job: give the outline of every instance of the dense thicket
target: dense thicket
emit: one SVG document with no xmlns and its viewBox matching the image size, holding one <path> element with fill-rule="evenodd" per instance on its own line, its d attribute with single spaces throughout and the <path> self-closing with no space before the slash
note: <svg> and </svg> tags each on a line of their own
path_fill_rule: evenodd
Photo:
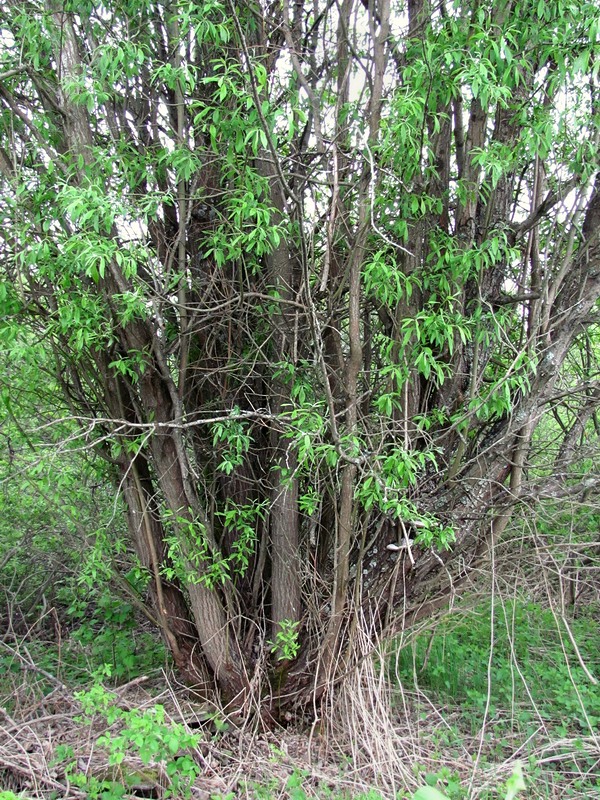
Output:
<svg viewBox="0 0 600 800">
<path fill-rule="evenodd" d="M 598 14 L 594 3 L 559 0 L 410 1 L 371 0 L 312 3 L 204 2 L 8 0 L 0 14 L 0 178 L 2 185 L 2 337 L 12 359 L 2 395 L 8 402 L 19 357 L 42 350 L 66 414 L 80 425 L 71 445 L 96 449 L 126 510 L 130 540 L 150 578 L 148 603 L 178 666 L 188 679 L 243 703 L 254 695 L 276 698 L 279 709 L 321 693 L 351 654 L 353 628 L 360 620 L 375 635 L 431 613 L 470 573 L 504 529 L 517 502 L 570 495 L 589 498 L 595 482 L 598 382 L 597 301 L 600 291 L 600 186 L 598 152 Z M 43 380 L 30 389 L 43 395 Z"/>
</svg>

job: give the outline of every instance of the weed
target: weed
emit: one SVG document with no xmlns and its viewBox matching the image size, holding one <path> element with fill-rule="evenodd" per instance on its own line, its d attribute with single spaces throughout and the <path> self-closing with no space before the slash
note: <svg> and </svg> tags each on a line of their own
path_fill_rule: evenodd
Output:
<svg viewBox="0 0 600 800">
<path fill-rule="evenodd" d="M 165 797 L 186 798 L 190 796 L 191 787 L 199 774 L 200 769 L 194 758 L 193 752 L 203 737 L 199 734 L 189 733 L 183 725 L 166 720 L 164 708 L 158 704 L 144 711 L 136 709 L 126 711 L 116 705 L 114 696 L 107 692 L 100 684 L 96 684 L 88 691 L 77 694 L 86 716 L 90 718 L 99 713 L 111 727 L 117 721 L 120 729 L 116 734 L 107 732 L 98 739 L 98 744 L 106 749 L 109 755 L 109 766 L 120 766 L 130 754 L 138 756 L 145 765 L 156 765 L 162 768 L 169 782 Z M 93 798 L 95 790 L 103 792 L 107 789 L 105 780 L 100 786 L 90 786 L 90 777 L 84 776 L 83 786 Z M 110 782 L 109 790 L 117 797 L 121 797 L 123 785 L 116 782 Z M 101 793 L 103 800 L 113 800 Z"/>
</svg>

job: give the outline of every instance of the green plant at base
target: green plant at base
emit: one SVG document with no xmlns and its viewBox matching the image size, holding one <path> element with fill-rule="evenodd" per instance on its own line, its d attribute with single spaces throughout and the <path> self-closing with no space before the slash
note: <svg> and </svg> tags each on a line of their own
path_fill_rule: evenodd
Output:
<svg viewBox="0 0 600 800">
<path fill-rule="evenodd" d="M 0 791 L 0 800 L 28 800 L 24 795 L 17 795 L 11 791 Z"/>
<path fill-rule="evenodd" d="M 278 661 L 289 661 L 294 659 L 297 655 L 299 651 L 299 630 L 300 622 L 287 619 L 279 621 L 279 629 L 275 636 L 275 640 L 269 643 L 271 653 L 276 655 Z"/>
<path fill-rule="evenodd" d="M 144 711 L 136 709 L 125 711 L 116 706 L 114 696 L 107 692 L 99 683 L 87 692 L 82 692 L 76 695 L 83 707 L 84 713 L 87 717 L 100 713 L 109 725 L 120 722 L 122 726 L 117 734 L 106 733 L 98 739 L 98 744 L 106 749 L 109 755 L 109 765 L 116 766 L 122 764 L 130 751 L 138 756 L 145 765 L 156 764 L 163 767 L 170 783 L 164 797 L 186 798 L 190 796 L 192 785 L 198 776 L 200 769 L 191 753 L 202 739 L 201 735 L 189 733 L 183 725 L 166 721 L 164 708 L 159 704 Z M 120 792 L 118 785 L 111 788 L 112 792 Z"/>
</svg>

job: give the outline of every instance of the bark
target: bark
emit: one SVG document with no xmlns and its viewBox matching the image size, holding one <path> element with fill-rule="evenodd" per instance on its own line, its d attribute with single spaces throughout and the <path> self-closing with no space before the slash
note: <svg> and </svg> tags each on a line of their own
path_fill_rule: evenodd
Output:
<svg viewBox="0 0 600 800">
<path fill-rule="evenodd" d="M 151 575 L 150 594 L 152 606 L 156 610 L 161 632 L 166 645 L 172 654 L 177 667 L 186 681 L 203 693 L 209 691 L 210 683 L 205 664 L 196 648 L 197 634 L 194 624 L 190 618 L 185 596 L 175 580 L 168 581 L 163 578 L 163 569 L 167 564 L 164 540 L 164 531 L 160 522 L 160 513 L 153 500 L 155 492 L 145 460 L 139 456 L 132 462 L 124 464 L 123 475 L 121 481 L 129 526 L 136 551 L 142 565 L 148 569 Z"/>
<path fill-rule="evenodd" d="M 273 636 L 275 642 L 283 621 L 297 623 L 302 615 L 299 551 L 298 484 L 294 447 L 280 431 L 274 430 L 271 437 L 274 456 L 272 498 L 270 514 L 271 532 L 271 593 Z M 297 350 L 297 313 L 288 302 L 296 296 L 296 273 L 294 261 L 286 242 L 282 242 L 267 258 L 271 282 L 281 299 L 279 311 L 274 320 L 274 356 L 295 365 Z M 281 222 L 284 208 L 283 188 L 278 179 L 278 172 L 268 155 L 264 152 L 258 164 L 259 171 L 269 179 L 271 199 L 276 212 L 274 223 Z M 280 378 L 274 380 L 271 389 L 274 412 L 279 415 L 290 401 L 289 386 Z"/>
</svg>

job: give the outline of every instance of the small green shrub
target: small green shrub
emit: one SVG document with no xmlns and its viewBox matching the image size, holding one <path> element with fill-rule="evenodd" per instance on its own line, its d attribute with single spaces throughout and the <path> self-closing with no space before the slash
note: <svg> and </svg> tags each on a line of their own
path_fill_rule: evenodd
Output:
<svg viewBox="0 0 600 800">
<path fill-rule="evenodd" d="M 161 767 L 169 780 L 169 785 L 165 791 L 164 797 L 189 798 L 192 785 L 200 773 L 200 769 L 192 753 L 202 739 L 202 735 L 188 732 L 182 724 L 166 721 L 164 707 L 157 705 L 143 711 L 138 709 L 124 710 L 118 707 L 114 696 L 97 683 L 88 691 L 81 692 L 76 695 L 82 706 L 85 717 L 90 720 L 97 715 L 101 715 L 109 726 L 119 722 L 118 733 L 107 732 L 98 739 L 98 745 L 107 751 L 110 766 L 121 766 L 128 756 L 137 756 L 146 765 L 155 765 Z M 110 800 L 121 797 L 127 790 L 126 785 L 118 781 L 102 781 L 75 771 L 73 762 L 70 777 L 72 781 L 87 791 L 89 796 Z M 63 758 L 69 758 L 69 753 L 62 753 Z"/>
</svg>

